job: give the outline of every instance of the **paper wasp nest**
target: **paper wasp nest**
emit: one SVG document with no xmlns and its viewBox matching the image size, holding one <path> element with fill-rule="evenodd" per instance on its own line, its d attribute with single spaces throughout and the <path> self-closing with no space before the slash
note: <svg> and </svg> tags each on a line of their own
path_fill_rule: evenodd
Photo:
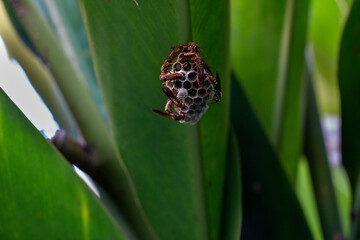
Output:
<svg viewBox="0 0 360 240">
<path fill-rule="evenodd" d="M 214 91 L 205 70 L 203 69 L 205 78 L 203 87 L 199 87 L 197 79 L 197 72 L 196 63 L 187 62 L 183 63 L 178 62 L 173 63 L 172 72 L 179 72 L 185 74 L 185 79 L 181 80 L 170 81 L 166 81 L 166 86 L 171 89 L 178 99 L 182 100 L 185 105 L 181 108 L 175 105 L 174 111 L 177 113 L 183 113 L 186 117 L 178 121 L 182 123 L 187 123 L 192 125 L 197 123 L 208 108 L 207 102 L 214 97 Z"/>
<path fill-rule="evenodd" d="M 221 89 L 218 77 L 214 78 L 210 70 L 203 59 L 198 54 L 200 48 L 193 42 L 175 47 L 174 47 L 172 51 L 161 68 L 162 72 L 160 79 L 164 85 L 162 88 L 164 93 L 168 97 L 168 101 L 165 107 L 165 111 L 153 110 L 161 115 L 178 121 L 181 123 L 187 123 L 192 125 L 197 123 L 208 108 L 207 102 L 212 99 L 217 103 L 221 97 Z"/>
</svg>

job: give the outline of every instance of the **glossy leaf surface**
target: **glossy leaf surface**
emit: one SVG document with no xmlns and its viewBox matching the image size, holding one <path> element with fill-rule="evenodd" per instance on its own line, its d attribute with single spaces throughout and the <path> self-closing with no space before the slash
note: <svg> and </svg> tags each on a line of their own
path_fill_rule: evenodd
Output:
<svg viewBox="0 0 360 240">
<path fill-rule="evenodd" d="M 1 189 L 0 203 L 3 207 L 0 213 L 0 239 L 56 239 L 60 237 L 64 239 L 124 239 L 131 236 L 122 234 L 120 229 L 106 212 L 100 203 L 75 173 L 66 161 L 41 135 L 21 113 L 0 89 L 0 172 L 0 185 Z"/>
<path fill-rule="evenodd" d="M 159 78 L 160 72 L 160 67 L 170 52 L 171 47 L 191 40 L 191 32 L 189 19 L 190 13 L 190 6 L 181 1 L 140 2 L 130 1 L 120 3 L 115 1 L 97 2 L 82 0 L 80 4 L 87 28 L 96 71 L 104 99 L 105 106 L 110 120 L 110 127 L 114 134 L 116 144 L 126 164 L 133 179 L 142 204 L 148 217 L 159 237 L 165 239 L 169 236 L 180 239 L 201 239 L 208 238 L 210 232 L 207 206 L 206 189 L 204 185 L 203 162 L 201 147 L 206 151 L 211 151 L 212 145 L 202 145 L 198 127 L 185 125 L 162 117 L 152 112 L 151 108 L 162 109 L 166 102 L 167 97 L 162 94 Z M 212 53 L 210 49 L 206 50 L 210 43 L 204 41 L 204 50 L 212 59 L 225 57 L 217 55 L 219 51 Z M 214 133 L 207 131 L 206 139 L 213 139 L 219 137 Z M 222 150 L 219 155 L 225 158 L 226 151 Z M 217 107 L 209 105 L 211 110 L 215 112 Z M 223 179 L 213 181 L 218 186 Z M 219 71 L 224 71 L 225 67 L 221 65 Z M 220 105 L 220 109 L 226 109 L 226 105 Z M 220 139 L 223 139 L 226 133 L 222 133 Z M 222 121 L 226 127 L 225 116 Z M 208 142 L 217 143 L 216 139 Z M 218 48 L 222 48 L 223 42 Z"/>
</svg>

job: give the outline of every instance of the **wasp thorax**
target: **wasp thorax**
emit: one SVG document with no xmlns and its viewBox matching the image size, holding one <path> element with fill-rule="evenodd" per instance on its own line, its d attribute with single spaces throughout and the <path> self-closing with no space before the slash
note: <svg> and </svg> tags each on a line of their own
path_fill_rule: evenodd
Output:
<svg viewBox="0 0 360 240">
<path fill-rule="evenodd" d="M 189 44 L 177 46 L 172 51 L 162 67 L 162 73 L 160 77 L 164 84 L 163 90 L 169 99 L 164 112 L 157 110 L 153 110 L 162 115 L 178 121 L 182 123 L 187 123 L 192 125 L 197 123 L 208 108 L 207 102 L 212 99 L 219 99 L 219 93 L 221 90 L 219 80 L 214 78 L 204 60 L 200 57 L 198 53 L 200 49 L 195 43 L 189 43 Z"/>
</svg>

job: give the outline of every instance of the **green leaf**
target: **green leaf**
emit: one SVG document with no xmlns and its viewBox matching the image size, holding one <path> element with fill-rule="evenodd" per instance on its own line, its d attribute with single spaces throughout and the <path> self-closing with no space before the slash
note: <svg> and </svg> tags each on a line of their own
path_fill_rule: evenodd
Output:
<svg viewBox="0 0 360 240">
<path fill-rule="evenodd" d="M 236 79 L 232 79 L 232 102 L 231 117 L 239 144 L 240 151 L 242 175 L 243 219 L 241 239 L 312 239 L 312 235 L 306 222 L 298 200 L 292 187 L 288 180 L 277 156 L 252 108 L 250 103 L 239 83 Z"/>
<path fill-rule="evenodd" d="M 352 202 L 351 186 L 347 175 L 345 170 L 342 165 L 338 165 L 334 166 L 331 166 L 331 169 L 332 177 L 334 185 L 336 197 L 339 209 L 341 216 L 342 224 L 344 232 L 345 237 L 348 237 L 350 234 L 350 226 L 351 220 L 349 216 L 349 214 L 351 211 L 351 200 Z"/>
<path fill-rule="evenodd" d="M 219 239 L 230 239 L 228 240 L 240 239 L 241 229 L 242 210 L 241 207 L 241 182 L 240 155 L 234 129 L 231 129 L 229 140 L 228 154 L 225 183 L 223 205 L 223 216 L 221 238 Z"/>
<path fill-rule="evenodd" d="M 0 201 L 2 208 L 0 212 L 0 239 L 125 239 L 132 236 L 123 234 L 128 231 L 115 223 L 97 199 L 77 176 L 66 161 L 41 135 L 20 112 L 4 93 L 1 89 L 0 91 L 0 186 L 1 190 Z"/>
<path fill-rule="evenodd" d="M 200 129 L 202 153 L 205 176 L 205 185 L 207 196 L 211 235 L 211 239 L 218 239 L 220 235 L 222 201 L 224 181 L 224 177 L 226 165 L 226 154 L 228 135 L 229 123 L 229 91 L 230 61 L 229 46 L 230 42 L 229 29 L 230 20 L 229 15 L 229 1 L 190 0 L 192 29 L 193 40 L 200 46 L 202 51 L 205 55 L 206 63 L 210 66 L 213 73 L 218 72 L 220 77 L 223 97 L 219 104 L 210 105 L 209 109 L 200 122 Z"/>
<path fill-rule="evenodd" d="M 337 80 L 337 60 L 343 23 L 348 11 L 348 6 L 345 1 L 327 0 L 313 0 L 311 3 L 311 12 L 309 20 L 309 40 L 313 50 L 315 58 L 314 64 L 316 65 L 314 76 L 314 84 L 319 104 L 319 109 L 321 113 L 328 112 L 326 113 L 340 114 L 340 105 L 339 94 Z"/>
<path fill-rule="evenodd" d="M 360 75 L 360 68 L 355 67 L 360 63 L 360 56 L 358 52 L 360 48 L 360 36 L 359 31 L 360 21 L 359 17 L 360 13 L 360 0 L 354 0 L 343 34 L 340 47 L 338 71 L 338 76 L 341 98 L 342 135 L 342 157 L 344 166 L 347 171 L 352 187 L 354 194 L 360 173 L 360 134 L 359 136 L 360 128 L 359 122 L 360 120 L 360 112 L 356 107 L 356 103 L 360 102 L 360 83 L 358 79 Z"/>
<path fill-rule="evenodd" d="M 323 240 L 324 238 L 322 234 L 320 221 L 315 199 L 313 185 L 308 164 L 304 156 L 299 162 L 298 171 L 296 182 L 296 191 L 304 213 L 315 240 Z"/>
<path fill-rule="evenodd" d="M 282 32 L 287 0 L 270 1 L 266 0 L 255 0 L 251 1 L 241 0 L 231 0 L 231 56 L 232 66 L 237 77 L 241 82 L 248 95 L 251 102 L 267 134 L 270 136 L 273 132 L 272 126 L 275 103 L 275 97 L 280 57 L 280 50 L 282 42 Z"/>
<path fill-rule="evenodd" d="M 150 108 L 162 109 L 166 102 L 167 97 L 161 93 L 160 67 L 170 52 L 172 46 L 185 43 L 179 41 L 190 40 L 189 19 L 190 14 L 188 5 L 182 1 L 173 1 L 169 2 L 164 0 L 155 2 L 117 1 L 97 2 L 86 0 L 81 0 L 80 4 L 88 34 L 95 67 L 112 131 L 115 139 L 116 145 L 124 160 L 134 181 L 140 200 L 149 219 L 160 239 L 193 239 L 208 239 L 210 233 L 207 214 L 207 203 L 202 165 L 200 137 L 197 126 L 188 126 L 162 117 L 153 113 Z M 205 54 L 213 55 L 210 51 Z"/>
<path fill-rule="evenodd" d="M 322 228 L 324 239 L 335 239 L 343 236 L 343 232 L 336 198 L 329 165 L 326 149 L 322 132 L 318 110 L 313 87 L 311 79 L 308 79 L 306 92 L 307 92 L 305 131 L 304 144 L 304 153 L 307 158 L 314 188 L 315 196 Z"/>
<path fill-rule="evenodd" d="M 293 184 L 296 178 L 298 160 L 301 152 L 302 136 L 303 96 L 304 89 L 303 84 L 304 52 L 306 40 L 307 24 L 309 1 L 290 0 L 286 1 L 250 1 L 232 0 L 232 48 L 231 55 L 234 72 L 243 85 L 256 112 L 259 116 L 260 120 L 277 151 L 288 176 Z"/>
<path fill-rule="evenodd" d="M 274 145 L 278 153 L 287 174 L 291 182 L 294 183 L 296 178 L 297 168 L 302 148 L 303 119 L 304 99 L 304 57 L 306 38 L 309 0 L 289 0 L 287 4 L 283 30 L 283 35 L 277 82 L 275 106 L 273 124 L 273 131 L 271 135 L 274 140 Z"/>
</svg>

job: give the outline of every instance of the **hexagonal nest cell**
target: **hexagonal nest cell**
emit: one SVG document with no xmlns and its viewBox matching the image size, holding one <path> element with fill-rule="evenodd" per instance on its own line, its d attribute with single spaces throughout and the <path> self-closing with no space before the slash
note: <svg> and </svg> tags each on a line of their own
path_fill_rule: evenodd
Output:
<svg viewBox="0 0 360 240">
<path fill-rule="evenodd" d="M 187 123 L 192 125 L 197 123 L 208 108 L 207 102 L 212 99 L 217 103 L 221 97 L 221 89 L 219 79 L 214 78 L 204 59 L 201 58 L 198 53 L 200 49 L 195 43 L 192 42 L 174 47 L 172 51 L 161 68 L 162 72 L 159 79 L 163 81 L 163 90 L 168 99 L 168 101 L 165 107 L 165 111 L 153 110 L 161 115 L 178 121 L 181 123 Z"/>
</svg>

